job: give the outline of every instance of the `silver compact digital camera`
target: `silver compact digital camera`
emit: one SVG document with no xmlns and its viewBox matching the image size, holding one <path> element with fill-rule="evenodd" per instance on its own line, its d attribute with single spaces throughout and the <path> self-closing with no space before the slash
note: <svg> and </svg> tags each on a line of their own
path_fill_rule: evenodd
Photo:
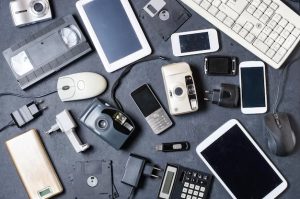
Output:
<svg viewBox="0 0 300 199">
<path fill-rule="evenodd" d="M 162 73 L 168 102 L 170 113 L 173 115 L 177 115 L 197 111 L 198 109 L 198 104 L 197 95 L 195 87 L 194 81 L 190 67 L 187 63 L 183 62 L 167 65 L 162 67 Z"/>
<path fill-rule="evenodd" d="M 47 20 L 52 19 L 52 15 L 50 5 L 48 0 L 12 0 L 10 3 L 10 8 L 12 17 L 14 24 L 18 27 L 27 25 Z"/>
</svg>

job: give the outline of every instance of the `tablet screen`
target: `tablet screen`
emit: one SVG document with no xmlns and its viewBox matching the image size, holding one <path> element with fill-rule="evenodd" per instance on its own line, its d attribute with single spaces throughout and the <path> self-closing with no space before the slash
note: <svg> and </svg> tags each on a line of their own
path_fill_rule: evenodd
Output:
<svg viewBox="0 0 300 199">
<path fill-rule="evenodd" d="M 239 127 L 238 125 L 234 125 L 229 131 L 224 134 L 201 152 L 202 155 L 207 161 L 231 191 L 237 198 L 248 199 L 257 199 L 262 198 L 265 196 L 283 182 L 280 178 L 264 158 Z"/>
<path fill-rule="evenodd" d="M 83 8 L 92 26 L 102 48 L 109 62 L 112 63 L 133 53 L 142 49 L 142 46 L 127 15 L 125 10 L 120 0 L 95 0 L 83 5 Z"/>
</svg>

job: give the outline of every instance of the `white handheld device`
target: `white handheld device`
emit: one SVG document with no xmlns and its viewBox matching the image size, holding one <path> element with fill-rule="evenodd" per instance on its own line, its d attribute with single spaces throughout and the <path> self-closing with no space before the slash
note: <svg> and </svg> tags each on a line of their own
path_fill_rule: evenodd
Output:
<svg viewBox="0 0 300 199">
<path fill-rule="evenodd" d="M 287 182 L 282 175 L 245 129 L 237 120 L 233 119 L 227 122 L 214 132 L 200 144 L 196 148 L 197 153 L 214 175 L 228 192 L 233 199 L 248 199 L 252 198 L 271 199 L 275 198 L 287 188 Z"/>
<path fill-rule="evenodd" d="M 171 39 L 173 52 L 174 56 L 182 56 L 199 54 L 213 52 L 217 51 L 219 48 L 219 44 L 217 31 L 214 29 L 204 29 L 206 30 L 201 30 L 185 32 L 177 33 L 172 34 Z"/>
<path fill-rule="evenodd" d="M 256 114 L 265 113 L 267 110 L 267 94 L 266 83 L 265 66 L 263 62 L 259 61 L 248 61 L 240 63 L 239 72 L 239 77 L 241 90 L 240 95 L 241 93 L 241 109 L 242 113 L 247 114 Z"/>
</svg>

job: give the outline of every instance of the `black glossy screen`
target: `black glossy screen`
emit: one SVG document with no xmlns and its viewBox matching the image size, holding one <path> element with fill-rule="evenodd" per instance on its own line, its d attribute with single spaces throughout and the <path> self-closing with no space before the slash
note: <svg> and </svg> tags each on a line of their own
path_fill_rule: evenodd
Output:
<svg viewBox="0 0 300 199">
<path fill-rule="evenodd" d="M 229 188 L 237 198 L 244 199 L 260 199 L 267 195 L 271 191 L 280 184 L 283 182 L 246 136 L 236 124 L 228 132 L 223 135 L 202 152 L 203 156 Z"/>
<path fill-rule="evenodd" d="M 139 50 L 143 48 L 142 47 L 135 32 L 123 7 L 120 0 L 95 0 L 91 2 L 84 5 L 84 9 L 91 24 L 103 49 L 108 60 L 111 63 L 118 60 Z"/>
<path fill-rule="evenodd" d="M 147 85 L 143 85 L 132 93 L 131 95 L 137 105 L 141 111 L 144 116 L 146 117 L 153 113 L 155 111 L 162 107 L 160 105 L 158 102 L 152 92 Z"/>
<path fill-rule="evenodd" d="M 243 106 L 244 108 L 259 107 L 265 107 L 265 100 L 264 75 L 264 71 L 262 67 L 253 67 L 249 68 L 241 68 L 241 74 L 242 98 Z"/>
<path fill-rule="evenodd" d="M 181 53 L 193 52 L 194 51 L 208 50 L 210 49 L 209 36 L 207 32 L 203 32 L 205 33 L 200 33 L 184 35 L 180 35 L 179 37 L 179 41 L 180 45 Z"/>
</svg>

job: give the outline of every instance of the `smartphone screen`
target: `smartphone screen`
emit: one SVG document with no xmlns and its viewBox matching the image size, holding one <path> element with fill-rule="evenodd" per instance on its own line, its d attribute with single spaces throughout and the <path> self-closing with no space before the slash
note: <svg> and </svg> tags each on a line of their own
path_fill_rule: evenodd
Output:
<svg viewBox="0 0 300 199">
<path fill-rule="evenodd" d="M 264 107 L 266 106 L 265 93 L 265 82 L 264 69 L 265 68 L 257 66 L 259 67 L 250 67 L 240 68 L 241 76 L 242 96 L 242 100 L 243 108 Z"/>
<path fill-rule="evenodd" d="M 146 84 L 137 89 L 131 93 L 131 95 L 133 99 L 141 111 L 145 118 L 146 117 L 147 117 L 157 110 L 161 108 L 161 107 L 154 94 L 150 89 L 150 87 Z"/>
<path fill-rule="evenodd" d="M 191 52 L 196 51 L 209 50 L 210 48 L 209 36 L 208 32 L 201 32 L 203 33 L 190 34 L 184 35 L 180 35 L 179 38 L 181 53 Z"/>
</svg>

